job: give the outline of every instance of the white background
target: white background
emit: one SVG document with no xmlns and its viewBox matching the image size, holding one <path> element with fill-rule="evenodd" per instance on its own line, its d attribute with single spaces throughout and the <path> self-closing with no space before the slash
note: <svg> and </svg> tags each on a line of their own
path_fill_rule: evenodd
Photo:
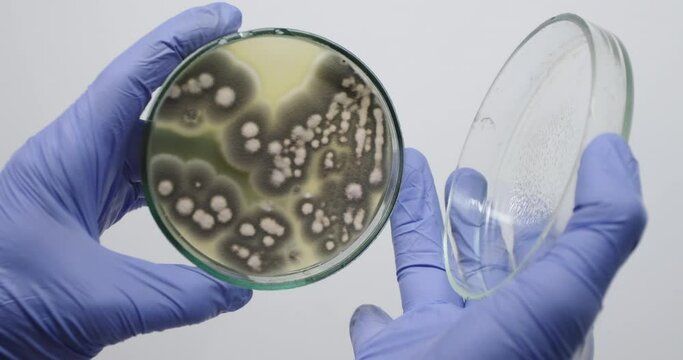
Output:
<svg viewBox="0 0 683 360">
<path fill-rule="evenodd" d="M 482 1 L 371 1 L 367 0 L 323 1 L 242 0 L 234 2 L 244 13 L 243 29 L 276 26 L 292 27 L 318 33 L 340 43 L 362 58 L 383 81 L 396 107 L 407 145 L 422 150 L 430 160 L 440 189 L 454 166 L 470 123 L 490 82 L 511 51 L 533 28 L 553 15 L 573 11 L 619 35 L 631 54 L 635 74 L 636 102 L 631 144 L 641 164 L 645 201 L 651 219 L 640 246 L 618 275 L 610 289 L 596 327 L 596 359 L 680 358 L 683 354 L 680 325 L 683 321 L 683 239 L 680 235 L 683 174 L 683 126 L 680 112 L 683 99 L 683 4 L 680 0 Z M 0 164 L 4 164 L 16 148 L 63 111 L 116 55 L 164 20 L 200 1 L 2 1 L 0 8 L 0 122 Z M 388 226 L 367 252 L 346 269 L 319 283 L 288 291 L 258 292 L 244 309 L 195 326 L 138 337 L 103 350 L 100 359 L 170 358 L 287 359 L 347 359 L 353 357 L 348 336 L 348 320 L 355 307 L 363 303 L 377 303 L 395 317 L 401 314 Z M 104 235 L 103 244 L 118 251 L 158 262 L 186 262 L 163 237 L 146 209 L 135 211 Z"/>
</svg>

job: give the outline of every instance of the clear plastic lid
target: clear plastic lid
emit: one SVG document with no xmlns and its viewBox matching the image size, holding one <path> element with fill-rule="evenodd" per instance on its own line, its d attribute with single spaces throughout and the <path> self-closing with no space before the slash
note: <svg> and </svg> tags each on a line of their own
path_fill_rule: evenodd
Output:
<svg viewBox="0 0 683 360">
<path fill-rule="evenodd" d="M 541 255 L 563 231 L 572 212 L 577 169 L 582 151 L 592 139 L 604 132 L 618 133 L 627 138 L 630 129 L 633 101 L 633 88 L 631 68 L 626 50 L 616 36 L 572 14 L 564 14 L 550 19 L 533 31 L 517 48 L 500 71 L 488 92 L 472 124 L 447 194 L 447 210 L 444 241 L 445 264 L 451 285 L 464 298 L 482 298 L 516 274 L 533 257 Z"/>
</svg>

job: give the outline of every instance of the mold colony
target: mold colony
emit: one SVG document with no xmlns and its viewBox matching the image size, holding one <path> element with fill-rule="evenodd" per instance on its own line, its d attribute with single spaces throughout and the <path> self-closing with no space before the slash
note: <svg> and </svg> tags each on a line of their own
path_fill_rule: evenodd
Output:
<svg viewBox="0 0 683 360">
<path fill-rule="evenodd" d="M 175 75 L 154 111 L 147 149 L 147 179 L 152 202 L 166 230 L 212 261 L 241 274 L 269 276 L 294 273 L 331 259 L 355 242 L 373 219 L 385 196 L 392 163 L 392 141 L 385 129 L 389 126 L 387 106 L 374 87 L 347 58 L 314 42 L 297 38 L 271 35 L 216 46 L 201 54 Z M 285 54 L 277 51 L 284 48 L 290 49 Z"/>
</svg>

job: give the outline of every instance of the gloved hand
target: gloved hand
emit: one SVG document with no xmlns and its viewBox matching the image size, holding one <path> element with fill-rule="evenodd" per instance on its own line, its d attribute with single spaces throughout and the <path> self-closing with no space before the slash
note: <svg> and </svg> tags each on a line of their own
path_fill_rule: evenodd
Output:
<svg viewBox="0 0 683 360">
<path fill-rule="evenodd" d="M 601 307 L 602 298 L 616 272 L 638 243 L 646 222 L 646 215 L 642 203 L 637 163 L 624 141 L 616 135 L 602 135 L 592 142 L 585 151 L 581 160 L 575 197 L 576 207 L 565 232 L 550 251 L 530 264 L 511 281 L 483 300 L 464 302 L 450 287 L 443 267 L 441 239 L 443 228 L 439 205 L 430 170 L 424 157 L 416 151 L 407 150 L 402 189 L 391 220 L 398 278 L 404 314 L 395 320 L 375 305 L 365 305 L 358 308 L 351 319 L 350 332 L 356 359 L 559 359 L 571 357 L 584 339 Z"/>
<path fill-rule="evenodd" d="M 151 95 L 181 60 L 203 44 L 237 30 L 242 20 L 239 10 L 225 3 L 188 10 L 158 27 L 113 61 L 97 78 L 83 95 L 56 120 L 32 138 L 13 155 L 0 174 L 0 359 L 33 359 L 42 358 L 72 359 L 93 357 L 105 346 L 139 334 L 200 322 L 224 312 L 237 310 L 251 299 L 251 291 L 233 287 L 216 280 L 193 267 L 154 264 L 110 251 L 99 244 L 100 234 L 128 212 L 144 204 L 139 172 L 140 144 L 143 122 L 138 119 Z"/>
</svg>

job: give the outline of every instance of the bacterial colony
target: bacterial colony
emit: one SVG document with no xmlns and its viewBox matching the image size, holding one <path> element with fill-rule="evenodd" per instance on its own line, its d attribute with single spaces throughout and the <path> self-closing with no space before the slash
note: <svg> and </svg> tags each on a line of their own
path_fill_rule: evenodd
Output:
<svg viewBox="0 0 683 360">
<path fill-rule="evenodd" d="M 169 232 L 212 261 L 241 274 L 270 276 L 298 272 L 329 260 L 357 241 L 376 214 L 385 195 L 392 162 L 392 148 L 387 107 L 375 88 L 348 59 L 336 52 L 312 42 L 280 36 L 264 36 L 216 46 L 201 54 L 175 76 L 154 112 L 147 149 L 147 175 L 150 194 L 159 216 Z"/>
</svg>

